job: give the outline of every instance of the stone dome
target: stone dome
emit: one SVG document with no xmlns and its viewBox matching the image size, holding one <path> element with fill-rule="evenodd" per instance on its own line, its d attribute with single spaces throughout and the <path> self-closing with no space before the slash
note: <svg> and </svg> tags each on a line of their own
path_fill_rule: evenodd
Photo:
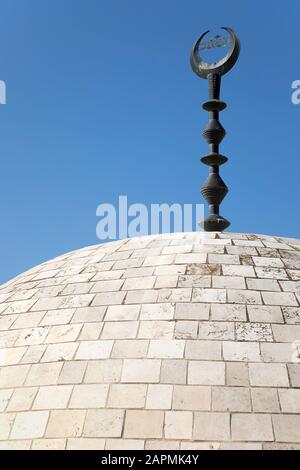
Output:
<svg viewBox="0 0 300 470">
<path fill-rule="evenodd" d="M 124 240 L 85 248 L 69 253 L 41 264 L 0 287 L 0 449 L 10 449 L 296 449 L 300 448 L 300 367 L 297 343 L 300 339 L 300 240 L 257 235 L 221 233 L 178 233 Z"/>
</svg>

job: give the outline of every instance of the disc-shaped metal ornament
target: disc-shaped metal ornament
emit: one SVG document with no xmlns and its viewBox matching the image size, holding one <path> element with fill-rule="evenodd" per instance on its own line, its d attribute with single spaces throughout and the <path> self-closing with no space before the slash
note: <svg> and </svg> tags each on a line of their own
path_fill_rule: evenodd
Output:
<svg viewBox="0 0 300 470">
<path fill-rule="evenodd" d="M 207 79 L 208 75 L 212 74 L 223 75 L 229 71 L 234 65 L 239 57 L 240 49 L 240 41 L 233 29 L 226 27 L 222 27 L 221 29 L 228 32 L 230 36 L 224 37 L 217 35 L 215 36 L 208 41 L 204 42 L 205 37 L 207 40 L 207 36 L 210 31 L 207 31 L 199 37 L 193 46 L 191 51 L 190 60 L 193 71 L 202 78 Z M 203 57 L 203 51 L 212 50 L 216 48 L 222 48 L 229 45 L 229 49 L 225 56 L 220 59 L 221 60 L 209 62 L 201 57 L 201 52 Z"/>
</svg>

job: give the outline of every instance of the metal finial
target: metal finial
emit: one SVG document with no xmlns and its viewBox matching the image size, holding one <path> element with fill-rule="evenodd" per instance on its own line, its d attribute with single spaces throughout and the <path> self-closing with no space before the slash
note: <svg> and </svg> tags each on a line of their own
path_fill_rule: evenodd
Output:
<svg viewBox="0 0 300 470">
<path fill-rule="evenodd" d="M 210 31 L 206 32 L 197 40 L 192 49 L 191 56 L 191 65 L 194 72 L 200 77 L 208 80 L 208 86 L 209 100 L 203 104 L 203 108 L 210 113 L 209 122 L 203 133 L 203 135 L 208 144 L 211 152 L 200 160 L 209 167 L 209 175 L 201 189 L 201 193 L 209 205 L 209 215 L 201 224 L 205 231 L 222 231 L 229 227 L 230 222 L 224 218 L 219 213 L 219 207 L 228 192 L 228 188 L 222 179 L 219 174 L 219 167 L 223 164 L 227 162 L 227 158 L 219 153 L 219 146 L 226 134 L 224 129 L 219 121 L 219 113 L 227 107 L 226 103 L 220 100 L 221 76 L 229 71 L 234 65 L 238 58 L 240 50 L 240 43 L 238 38 L 233 30 L 229 28 L 221 28 L 229 33 L 229 37 L 222 37 L 218 34 L 203 45 L 202 43 L 204 38 Z M 230 44 L 230 49 L 224 58 L 217 62 L 209 63 L 205 61 L 201 58 L 200 52 L 207 49 L 220 48 Z"/>
</svg>

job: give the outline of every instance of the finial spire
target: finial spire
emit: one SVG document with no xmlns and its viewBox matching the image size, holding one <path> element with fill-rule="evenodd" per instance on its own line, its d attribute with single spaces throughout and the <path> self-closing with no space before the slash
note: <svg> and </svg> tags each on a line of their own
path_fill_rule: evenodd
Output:
<svg viewBox="0 0 300 470">
<path fill-rule="evenodd" d="M 199 76 L 208 80 L 208 86 L 209 100 L 203 104 L 203 108 L 210 113 L 209 123 L 203 132 L 203 135 L 208 144 L 211 152 L 200 160 L 209 167 L 209 175 L 201 189 L 201 193 L 209 205 L 209 215 L 201 224 L 205 231 L 222 231 L 229 227 L 230 222 L 220 215 L 219 211 L 219 207 L 228 192 L 228 188 L 222 179 L 219 174 L 219 167 L 223 164 L 227 162 L 227 158 L 219 153 L 219 146 L 226 134 L 225 130 L 219 121 L 219 113 L 227 107 L 226 103 L 220 100 L 221 76 L 231 69 L 239 56 L 240 46 L 239 40 L 233 30 L 229 28 L 221 28 L 228 32 L 230 36 L 222 38 L 218 35 L 214 38 L 202 45 L 202 40 L 209 32 L 204 33 L 196 42 L 192 49 L 191 56 L 191 65 L 194 72 Z M 226 46 L 230 44 L 230 50 L 224 58 L 217 62 L 208 63 L 202 60 L 199 51 L 202 50 Z"/>
</svg>

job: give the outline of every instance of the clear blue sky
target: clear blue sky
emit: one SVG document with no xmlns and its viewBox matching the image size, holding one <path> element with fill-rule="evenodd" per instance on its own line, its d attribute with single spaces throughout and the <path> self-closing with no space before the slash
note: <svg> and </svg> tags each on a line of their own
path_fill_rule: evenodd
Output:
<svg viewBox="0 0 300 470">
<path fill-rule="evenodd" d="M 193 42 L 207 27 L 232 26 L 240 35 L 242 50 L 238 65 L 223 79 L 222 96 L 229 108 L 221 114 L 221 121 L 228 133 L 220 150 L 230 158 L 228 164 L 222 167 L 222 176 L 231 190 L 222 205 L 222 214 L 232 222 L 231 231 L 273 234 L 300 238 L 299 203 L 299 172 L 300 166 L 299 137 L 300 107 L 291 103 L 291 82 L 300 78 L 299 30 L 300 0 L 280 2 L 249 0 L 179 1 L 167 0 L 0 0 L 0 79 L 7 83 L 7 104 L 0 107 L 1 196 L 0 201 L 1 226 L 0 237 L 1 262 L 0 281 L 5 281 L 28 268 L 67 251 L 98 242 L 95 231 L 97 220 L 95 213 L 97 205 L 104 202 L 116 203 L 119 195 L 128 195 L 129 203 L 200 203 L 199 189 L 207 175 L 207 168 L 198 161 L 208 151 L 201 134 L 209 116 L 200 107 L 207 95 L 207 84 L 192 73 L 189 63 L 189 53 Z"/>
</svg>

